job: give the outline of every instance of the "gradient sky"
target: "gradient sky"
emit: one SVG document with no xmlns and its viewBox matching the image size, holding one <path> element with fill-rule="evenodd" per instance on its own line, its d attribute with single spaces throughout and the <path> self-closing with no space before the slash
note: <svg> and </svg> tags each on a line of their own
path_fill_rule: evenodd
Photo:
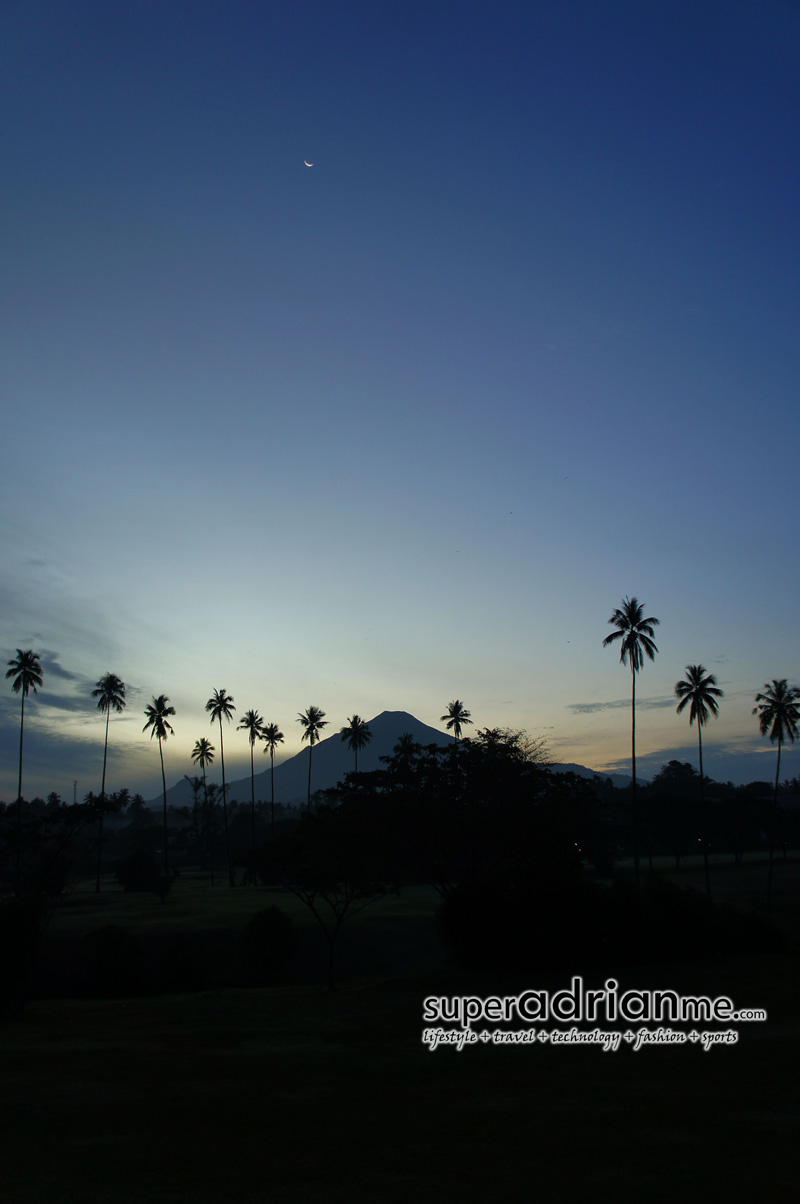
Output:
<svg viewBox="0 0 800 1204">
<path fill-rule="evenodd" d="M 669 758 L 696 759 L 696 730 L 675 713 L 674 684 L 689 663 L 702 662 L 725 691 L 720 716 L 705 732 L 705 771 L 737 782 L 774 775 L 775 752 L 751 715 L 754 693 L 773 677 L 800 680 L 798 501 L 800 338 L 800 7 L 788 0 L 575 0 L 519 3 L 200 0 L 5 0 L 0 12 L 2 512 L 1 649 L 41 653 L 45 688 L 27 704 L 23 794 L 100 790 L 103 722 L 88 693 L 108 670 L 129 683 L 129 709 L 113 722 L 108 785 L 159 793 L 158 747 L 141 731 L 150 696 L 166 692 L 178 713 L 165 751 L 168 784 L 191 772 L 190 748 L 211 730 L 203 704 L 219 686 L 284 729 L 287 755 L 300 749 L 297 713 L 312 703 L 325 709 L 333 732 L 352 714 L 403 708 L 435 726 L 449 699 L 462 698 L 478 726 L 519 726 L 548 739 L 554 759 L 622 771 L 629 765 L 630 674 L 602 644 L 611 610 L 633 594 L 659 619 L 657 660 L 639 676 L 638 755 L 646 777 Z M 7 683 L 0 714 L 0 798 L 16 797 L 19 702 Z M 249 772 L 245 734 L 226 734 L 228 777 Z M 781 777 L 800 773 L 800 750 L 787 750 Z"/>
</svg>

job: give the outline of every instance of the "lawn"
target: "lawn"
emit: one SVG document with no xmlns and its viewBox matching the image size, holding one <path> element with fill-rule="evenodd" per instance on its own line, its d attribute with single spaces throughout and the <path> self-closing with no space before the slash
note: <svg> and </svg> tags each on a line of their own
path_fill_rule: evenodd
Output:
<svg viewBox="0 0 800 1204">
<path fill-rule="evenodd" d="M 631 970 L 622 985 L 731 996 L 736 1005 L 767 1008 L 766 1024 L 739 1024 L 739 1044 L 705 1053 L 698 1045 L 604 1053 L 599 1048 L 505 1047 L 427 1050 L 421 1043 L 423 997 L 431 993 L 501 993 L 568 985 L 552 973 L 521 984 L 477 980 L 449 971 L 435 941 L 431 893 L 422 889 L 387 898 L 343 933 L 341 990 L 321 991 L 313 929 L 303 913 L 307 960 L 278 986 L 106 1000 L 40 999 L 29 1003 L 22 1018 L 0 1028 L 3 1204 L 241 1204 L 330 1202 L 435 1202 L 633 1200 L 734 1201 L 792 1198 L 796 1187 L 797 1087 L 800 1017 L 796 953 Z M 225 929 L 278 897 L 273 892 L 209 887 L 186 874 L 166 903 L 123 895 L 77 900 L 56 915 L 47 939 L 77 941 L 100 922 L 163 930 Z M 281 905 L 292 911 L 297 903 L 280 895 Z"/>
</svg>

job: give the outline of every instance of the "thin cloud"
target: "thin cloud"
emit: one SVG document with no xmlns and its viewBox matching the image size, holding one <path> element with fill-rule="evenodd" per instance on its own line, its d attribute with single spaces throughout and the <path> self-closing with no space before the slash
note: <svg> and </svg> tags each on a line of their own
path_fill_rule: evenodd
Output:
<svg viewBox="0 0 800 1204">
<path fill-rule="evenodd" d="M 597 702 L 591 702 L 568 704 L 566 708 L 574 714 L 589 714 L 614 709 L 630 708 L 631 700 L 630 697 L 621 699 Z M 661 709 L 675 705 L 675 699 L 671 695 L 666 697 L 637 699 L 637 709 Z"/>
</svg>

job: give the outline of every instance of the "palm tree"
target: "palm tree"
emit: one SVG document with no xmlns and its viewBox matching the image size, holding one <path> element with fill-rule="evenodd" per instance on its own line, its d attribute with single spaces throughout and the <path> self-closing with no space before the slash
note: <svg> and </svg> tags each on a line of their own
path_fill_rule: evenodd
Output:
<svg viewBox="0 0 800 1204">
<path fill-rule="evenodd" d="M 358 752 L 368 744 L 372 737 L 369 724 L 355 713 L 351 718 L 347 720 L 347 725 L 342 728 L 340 733 L 342 741 L 347 741 L 349 749 L 355 753 L 355 773 L 358 774 Z"/>
<path fill-rule="evenodd" d="M 265 725 L 263 731 L 262 735 L 265 745 L 264 753 L 269 752 L 271 764 L 271 836 L 274 836 L 274 755 L 278 744 L 284 742 L 284 735 L 280 730 L 278 724 L 272 722 Z"/>
<path fill-rule="evenodd" d="M 315 706 L 309 706 L 306 711 L 299 714 L 298 719 L 304 729 L 302 741 L 309 740 L 309 762 L 307 808 L 310 812 L 311 780 L 311 770 L 313 746 L 320 740 L 320 731 L 329 722 L 324 719 L 325 712 Z"/>
<path fill-rule="evenodd" d="M 21 694 L 21 714 L 18 789 L 17 804 L 17 844 L 15 860 L 17 894 L 20 890 L 20 859 L 22 816 L 22 774 L 23 752 L 24 708 L 25 698 L 31 689 L 36 694 L 43 681 L 39 655 L 30 650 L 23 651 L 17 647 L 17 657 L 7 662 L 9 667 L 6 674 L 7 679 L 12 678 L 12 690 Z"/>
<path fill-rule="evenodd" d="M 462 732 L 462 725 L 472 725 L 471 715 L 470 711 L 466 710 L 460 700 L 456 699 L 448 703 L 446 713 L 439 718 L 441 722 L 446 722 L 446 728 L 453 731 L 456 741 L 460 740 Z"/>
<path fill-rule="evenodd" d="M 769 734 L 771 742 L 777 741 L 778 747 L 770 841 L 767 895 L 768 906 L 771 900 L 773 864 L 781 751 L 782 743 L 787 739 L 793 742 L 797 736 L 800 719 L 800 690 L 796 687 L 789 687 L 786 679 L 773 679 L 772 683 L 766 683 L 763 690 L 755 696 L 756 706 L 752 713 L 758 715 L 761 735 Z"/>
<path fill-rule="evenodd" d="M 206 776 L 206 767 L 214 762 L 214 747 L 206 737 L 197 740 L 191 754 L 191 760 L 201 768 L 203 777 L 204 803 L 207 823 L 208 813 L 208 792 Z M 216 884 L 213 864 L 213 852 L 212 841 L 209 836 L 209 846 L 208 850 L 211 872 L 212 886 Z"/>
<path fill-rule="evenodd" d="M 96 893 L 100 893 L 100 880 L 103 827 L 109 722 L 112 709 L 120 715 L 125 707 L 126 685 L 118 676 L 109 672 L 98 681 L 91 695 L 98 699 L 97 708 L 106 715 L 103 768 L 101 790 L 100 821 L 96 878 Z"/>
<path fill-rule="evenodd" d="M 660 624 L 657 618 L 643 616 L 643 606 L 636 598 L 624 597 L 621 608 L 614 609 L 608 622 L 618 629 L 603 640 L 603 648 L 617 640 L 621 640 L 620 659 L 621 664 L 630 663 L 632 679 L 631 723 L 632 741 L 632 801 L 635 880 L 638 887 L 639 876 L 638 816 L 635 747 L 635 687 L 636 675 L 643 666 L 643 654 L 652 661 L 658 650 L 653 639 L 653 627 Z"/>
<path fill-rule="evenodd" d="M 205 709 L 211 714 L 211 723 L 218 719 L 220 732 L 222 779 L 222 797 L 229 881 L 230 886 L 234 886 L 234 879 L 231 861 L 226 799 L 226 793 L 222 720 L 223 716 L 229 723 L 235 708 L 233 698 L 223 690 L 215 690 L 211 698 L 207 701 Z"/>
<path fill-rule="evenodd" d="M 163 694 L 152 699 L 152 703 L 147 705 L 144 711 L 147 721 L 142 730 L 152 729 L 150 733 L 151 737 L 156 736 L 158 740 L 161 764 L 163 795 L 164 856 L 164 875 L 166 879 L 169 873 L 166 788 L 163 755 L 163 743 L 169 735 L 175 733 L 167 718 L 176 714 L 175 708 L 170 705 L 168 697 Z"/>
<path fill-rule="evenodd" d="M 707 674 L 703 665 L 687 665 L 686 670 L 686 678 L 675 684 L 675 695 L 680 700 L 676 709 L 678 715 L 690 704 L 690 726 L 697 720 L 699 753 L 701 805 L 701 822 L 703 843 L 706 889 L 710 896 L 710 885 L 707 838 L 707 818 L 705 806 L 704 783 L 702 752 L 702 728 L 707 722 L 710 714 L 716 716 L 718 712 L 717 698 L 723 697 L 723 691 L 716 686 L 716 677 L 712 674 Z"/>
<path fill-rule="evenodd" d="M 247 710 L 241 720 L 237 730 L 246 730 L 248 734 L 251 757 L 251 837 L 252 849 L 255 850 L 255 814 L 254 791 L 254 765 L 253 761 L 254 747 L 257 740 L 263 737 L 263 720 L 256 710 Z"/>
</svg>

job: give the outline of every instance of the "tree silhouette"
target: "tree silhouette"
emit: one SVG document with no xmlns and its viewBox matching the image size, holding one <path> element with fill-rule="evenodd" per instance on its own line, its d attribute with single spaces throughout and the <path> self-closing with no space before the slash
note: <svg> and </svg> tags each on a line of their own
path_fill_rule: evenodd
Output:
<svg viewBox="0 0 800 1204">
<path fill-rule="evenodd" d="M 621 608 L 616 608 L 607 622 L 618 629 L 603 640 L 603 648 L 621 640 L 620 661 L 623 665 L 630 663 L 632 679 L 631 707 L 633 831 L 635 879 L 638 887 L 639 879 L 639 843 L 635 745 L 635 687 L 636 675 L 643 666 L 643 654 L 653 661 L 658 650 L 653 639 L 653 627 L 660 624 L 657 618 L 643 616 L 643 606 L 636 598 L 624 597 Z"/>
<path fill-rule="evenodd" d="M 274 755 L 278 744 L 284 742 L 284 736 L 277 723 L 271 722 L 264 726 L 262 737 L 265 744 L 265 753 L 269 751 L 271 766 L 271 836 L 274 836 Z"/>
<path fill-rule="evenodd" d="M 716 699 L 723 696 L 723 691 L 716 686 L 716 677 L 712 674 L 707 674 L 703 665 L 687 665 L 686 670 L 686 678 L 676 683 L 675 694 L 679 701 L 676 710 L 679 715 L 689 703 L 690 726 L 697 720 L 699 756 L 701 807 L 701 819 L 706 887 L 707 892 L 710 896 L 710 884 L 707 833 L 707 819 L 704 788 L 704 776 L 702 754 L 702 728 L 707 722 L 710 715 L 718 715 L 718 704 Z"/>
<path fill-rule="evenodd" d="M 777 817 L 779 775 L 782 743 L 787 739 L 793 742 L 797 736 L 800 719 L 800 690 L 796 687 L 789 687 L 786 679 L 773 679 L 771 683 L 766 683 L 762 691 L 755 695 L 756 706 L 752 713 L 758 716 L 761 735 L 769 734 L 771 742 L 777 741 L 778 751 L 774 791 L 773 813 L 770 828 L 770 840 L 767 897 L 767 905 L 771 902 L 775 833 Z"/>
<path fill-rule="evenodd" d="M 92 697 L 98 699 L 97 706 L 101 712 L 106 714 L 103 767 L 100 806 L 100 827 L 99 831 L 96 879 L 96 893 L 100 893 L 100 882 L 104 811 L 105 807 L 105 787 L 109 725 L 111 711 L 121 714 L 126 704 L 126 685 L 117 675 L 109 672 L 96 683 L 96 687 L 91 693 Z"/>
<path fill-rule="evenodd" d="M 251 831 L 252 849 L 255 849 L 256 840 L 255 835 L 255 811 L 254 788 L 254 764 L 253 759 L 255 742 L 263 736 L 264 721 L 257 711 L 251 709 L 245 712 L 239 723 L 237 730 L 244 730 L 248 732 L 251 760 Z"/>
<path fill-rule="evenodd" d="M 175 708 L 170 705 L 168 697 L 163 694 L 152 699 L 152 703 L 147 705 L 144 712 L 147 721 L 143 728 L 143 732 L 150 728 L 151 739 L 155 735 L 158 740 L 162 775 L 163 801 L 164 853 L 164 876 L 167 881 L 169 873 L 166 786 L 163 756 L 163 743 L 174 730 L 168 721 L 168 717 L 176 715 Z"/>
<path fill-rule="evenodd" d="M 460 700 L 456 699 L 448 703 L 446 713 L 439 718 L 442 723 L 446 721 L 446 727 L 448 731 L 452 730 L 455 737 L 456 741 L 460 740 L 462 732 L 462 725 L 472 725 L 471 715 L 470 711 L 466 710 Z"/>
<path fill-rule="evenodd" d="M 203 777 L 204 802 L 206 814 L 208 817 L 208 790 L 206 776 L 206 767 L 214 762 L 214 747 L 207 738 L 200 738 L 196 742 L 191 755 L 192 761 L 201 768 Z M 213 860 L 213 843 L 209 834 L 208 851 L 211 871 L 212 885 L 215 885 L 215 878 Z"/>
<path fill-rule="evenodd" d="M 7 662 L 9 667 L 6 674 L 7 679 L 12 678 L 12 691 L 21 694 L 21 711 L 18 791 L 17 802 L 17 848 L 15 860 L 16 868 L 17 894 L 20 888 L 20 863 L 19 858 L 21 843 L 22 811 L 22 774 L 23 754 L 24 702 L 31 688 L 35 695 L 43 680 L 39 654 L 29 650 L 23 651 L 17 647 L 17 657 Z"/>
<path fill-rule="evenodd" d="M 356 714 L 347 720 L 347 725 L 342 728 L 340 733 L 342 741 L 346 741 L 350 749 L 355 755 L 355 773 L 358 774 L 358 752 L 368 744 L 372 737 L 369 724 L 358 715 Z"/>
<path fill-rule="evenodd" d="M 227 810 L 222 720 L 223 716 L 229 723 L 235 708 L 233 698 L 227 695 L 225 689 L 215 690 L 211 698 L 207 701 L 205 709 L 210 712 L 212 725 L 216 719 L 219 723 L 222 776 L 222 791 L 223 811 L 229 881 L 229 887 L 234 885 L 233 867 L 231 861 Z"/>
<path fill-rule="evenodd" d="M 324 718 L 325 712 L 315 706 L 309 706 L 306 711 L 298 714 L 298 721 L 304 728 L 302 741 L 309 741 L 309 759 L 307 808 L 310 812 L 312 754 L 314 744 L 320 741 L 320 730 L 329 723 Z"/>
</svg>

